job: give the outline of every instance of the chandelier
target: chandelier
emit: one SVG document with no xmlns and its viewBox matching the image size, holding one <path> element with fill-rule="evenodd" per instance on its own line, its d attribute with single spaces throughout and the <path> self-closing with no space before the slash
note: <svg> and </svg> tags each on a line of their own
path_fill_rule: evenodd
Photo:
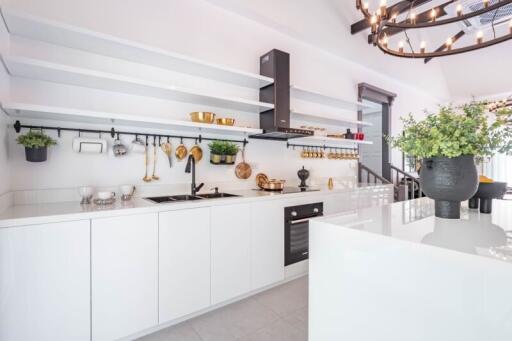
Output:
<svg viewBox="0 0 512 341">
<path fill-rule="evenodd" d="M 381 0 L 378 8 L 371 10 L 368 3 L 364 0 L 356 0 L 356 8 L 364 15 L 364 19 L 352 25 L 352 34 L 371 28 L 371 33 L 368 38 L 368 42 L 379 48 L 383 52 L 393 56 L 407 58 L 422 58 L 426 63 L 434 58 L 464 53 L 487 47 L 504 42 L 512 38 L 512 19 L 507 19 L 512 13 L 512 0 L 472 0 L 471 6 L 464 7 L 460 1 L 452 0 L 419 13 L 415 13 L 415 8 L 426 4 L 432 0 L 404 0 L 388 7 L 386 0 Z M 448 36 L 445 42 L 436 49 L 428 49 L 425 40 L 415 44 L 409 37 L 408 30 L 427 29 L 455 23 L 465 24 L 466 28 L 471 19 L 476 18 L 485 18 L 488 25 L 492 29 L 493 35 L 490 39 L 484 39 L 484 34 L 482 30 L 477 30 L 472 44 L 458 47 L 456 43 L 461 38 L 468 33 L 468 29 L 460 31 L 452 36 Z M 405 42 L 401 40 L 393 47 L 390 43 L 390 37 L 404 32 Z M 504 24 L 508 26 L 501 36 L 497 36 L 495 26 Z M 453 4 L 452 16 L 448 15 L 447 8 Z"/>
</svg>

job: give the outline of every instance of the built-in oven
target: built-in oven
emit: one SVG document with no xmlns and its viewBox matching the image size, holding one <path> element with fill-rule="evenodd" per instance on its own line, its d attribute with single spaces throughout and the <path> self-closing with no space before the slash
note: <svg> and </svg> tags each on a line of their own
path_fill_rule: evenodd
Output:
<svg viewBox="0 0 512 341">
<path fill-rule="evenodd" d="M 323 202 L 296 206 L 285 207 L 285 266 L 289 265 L 308 259 L 309 247 L 309 220 L 323 215 Z"/>
</svg>

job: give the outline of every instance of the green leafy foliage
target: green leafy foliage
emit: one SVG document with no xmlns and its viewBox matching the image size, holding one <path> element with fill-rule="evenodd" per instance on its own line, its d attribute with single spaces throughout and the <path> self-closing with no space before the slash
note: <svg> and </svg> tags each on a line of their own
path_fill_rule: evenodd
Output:
<svg viewBox="0 0 512 341">
<path fill-rule="evenodd" d="M 210 151 L 212 154 L 221 155 L 235 155 L 239 152 L 239 147 L 234 143 L 229 142 L 225 141 L 214 141 L 208 144 Z"/>
<path fill-rule="evenodd" d="M 17 143 L 26 147 L 31 148 L 39 148 L 53 146 L 51 145 L 56 145 L 56 141 L 50 137 L 39 131 L 31 131 L 26 134 L 20 135 L 17 139 Z"/>
<path fill-rule="evenodd" d="M 503 109 L 494 115 L 493 122 L 486 112 L 486 104 L 474 102 L 456 108 L 451 106 L 440 107 L 439 114 L 429 114 L 424 120 L 416 121 L 411 114 L 402 119 L 404 127 L 402 136 L 386 138 L 391 146 L 399 149 L 408 155 L 420 158 L 438 157 L 442 156 L 451 158 L 463 155 L 472 155 L 478 157 L 490 157 L 497 153 L 512 154 L 512 127 L 510 123 L 512 118 L 512 109 Z"/>
</svg>

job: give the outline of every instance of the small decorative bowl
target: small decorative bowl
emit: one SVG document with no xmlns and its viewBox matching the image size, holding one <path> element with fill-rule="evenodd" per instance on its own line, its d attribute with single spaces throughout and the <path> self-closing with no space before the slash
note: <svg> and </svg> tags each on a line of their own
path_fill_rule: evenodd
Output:
<svg viewBox="0 0 512 341">
<path fill-rule="evenodd" d="M 210 124 L 214 122 L 215 118 L 215 114 L 211 112 L 191 112 L 190 115 L 192 121 L 198 123 L 208 123 Z"/>
<path fill-rule="evenodd" d="M 216 121 L 216 122 L 218 125 L 233 126 L 235 123 L 235 119 L 231 118 L 218 118 Z"/>
</svg>

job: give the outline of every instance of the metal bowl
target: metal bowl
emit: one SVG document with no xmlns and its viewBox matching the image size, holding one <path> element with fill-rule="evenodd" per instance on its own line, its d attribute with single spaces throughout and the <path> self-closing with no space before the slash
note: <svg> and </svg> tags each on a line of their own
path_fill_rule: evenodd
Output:
<svg viewBox="0 0 512 341">
<path fill-rule="evenodd" d="M 235 123 L 235 119 L 231 118 L 218 118 L 216 121 L 216 122 L 218 125 L 233 126 Z"/>
<path fill-rule="evenodd" d="M 192 121 L 198 123 L 208 123 L 210 124 L 214 122 L 215 118 L 215 114 L 211 112 L 191 112 L 190 115 Z"/>
</svg>

